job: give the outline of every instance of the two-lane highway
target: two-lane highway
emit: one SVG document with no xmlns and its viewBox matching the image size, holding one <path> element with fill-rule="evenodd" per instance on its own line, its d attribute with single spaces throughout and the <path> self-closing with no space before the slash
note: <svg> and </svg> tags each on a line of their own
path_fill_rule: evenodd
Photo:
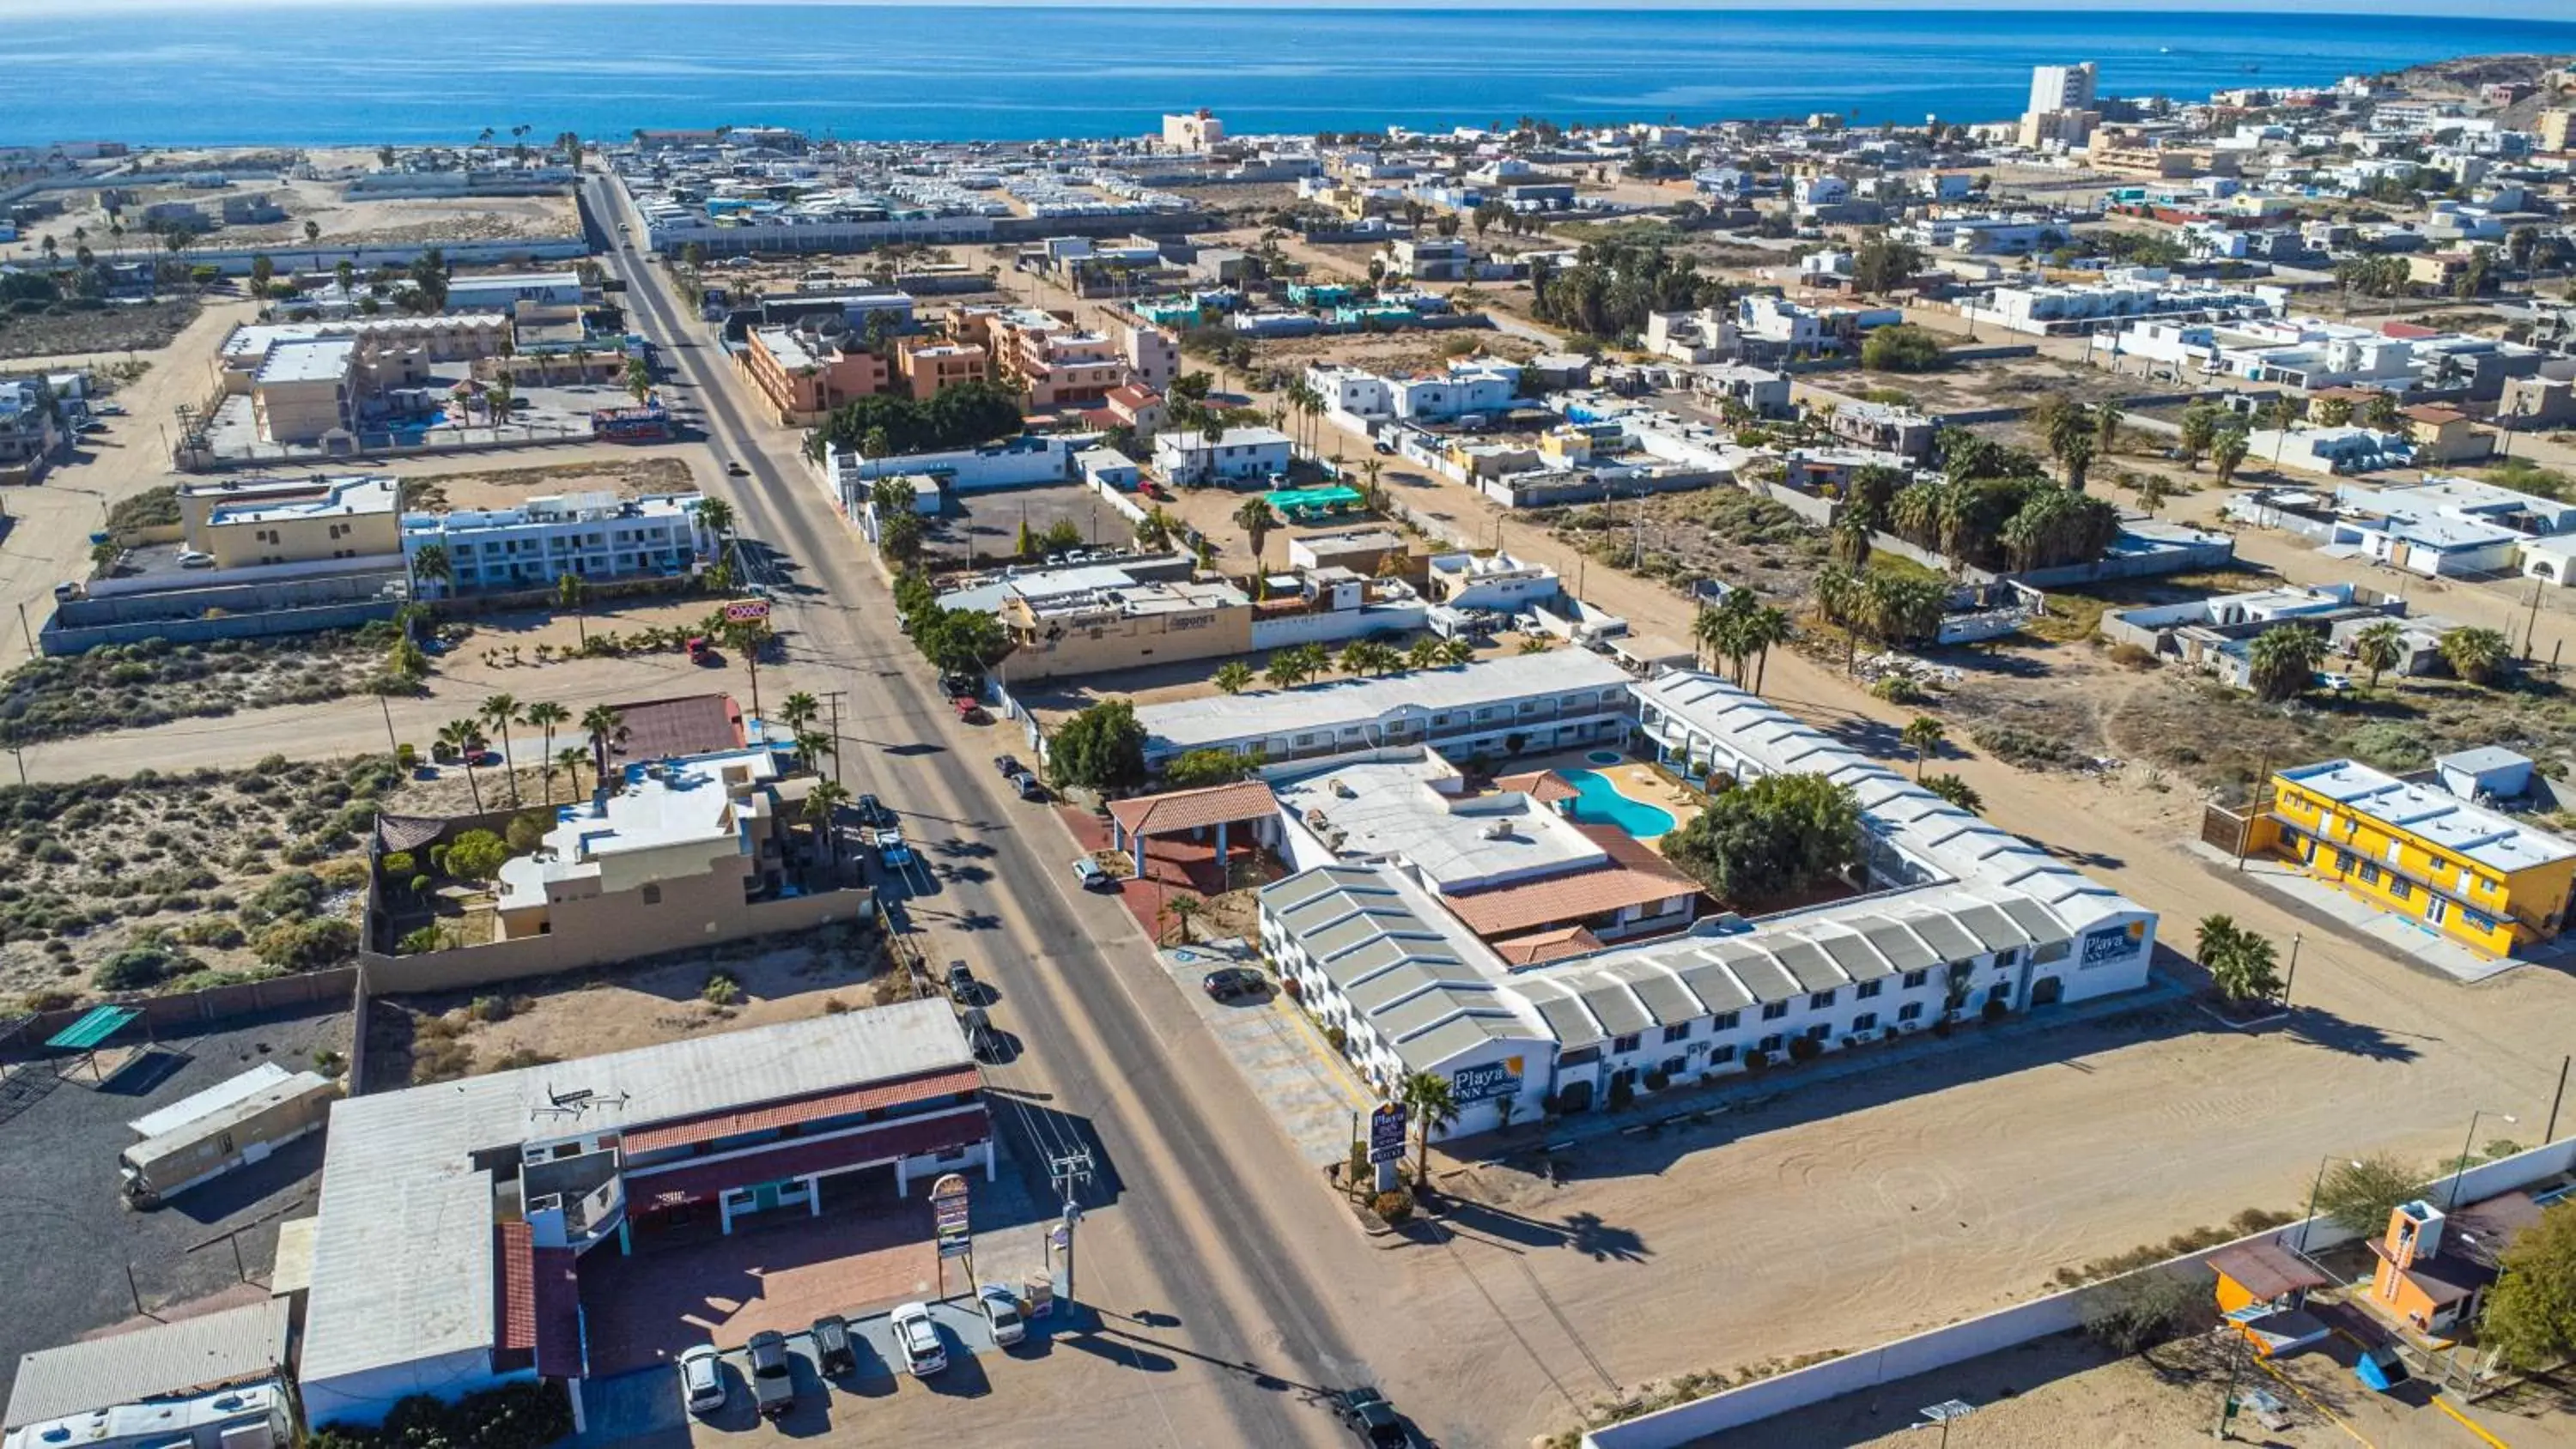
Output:
<svg viewBox="0 0 2576 1449">
<path fill-rule="evenodd" d="M 682 311 L 653 264 L 622 240 L 612 249 L 638 323 L 661 342 L 713 440 L 749 474 L 728 482 L 743 533 L 784 556 L 773 594 L 779 628 L 792 655 L 842 671 L 855 708 L 842 712 L 843 765 L 853 791 L 873 791 L 904 814 L 906 831 L 937 876 L 936 891 L 905 903 L 936 959 L 962 955 L 999 988 L 996 1023 L 1023 1042 L 1025 1056 L 994 1075 L 998 1114 L 1023 1169 L 1043 1179 L 1045 1142 L 1065 1131 L 1095 1143 L 1103 1171 L 1084 1199 L 1076 1294 L 1104 1318 L 1098 1353 L 1154 1376 L 1149 1412 L 1119 1412 L 1121 1443 L 1328 1444 L 1341 1433 L 1311 1393 L 1374 1378 L 1352 1325 L 1388 1322 L 1368 1290 L 1382 1272 L 1160 970 L 1124 907 L 1071 886 L 1071 836 L 1044 808 L 1019 802 L 985 763 L 1001 733 L 959 725 L 893 624 L 891 596 L 794 451 L 798 438 L 757 421 L 735 392 L 719 347 Z M 592 179 L 584 197 L 595 221 L 621 214 L 605 180 Z"/>
</svg>

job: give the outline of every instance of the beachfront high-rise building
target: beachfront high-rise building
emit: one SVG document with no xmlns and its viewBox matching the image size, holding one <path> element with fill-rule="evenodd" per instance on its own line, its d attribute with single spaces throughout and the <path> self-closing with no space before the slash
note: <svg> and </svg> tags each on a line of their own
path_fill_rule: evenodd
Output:
<svg viewBox="0 0 2576 1449">
<path fill-rule="evenodd" d="M 2098 72 L 2096 63 L 2088 61 L 2075 66 L 2042 66 L 2034 68 L 2028 113 L 2094 110 Z"/>
<path fill-rule="evenodd" d="M 2095 108 L 2097 65 L 2090 61 L 2072 66 L 2041 66 L 2034 69 L 2029 107 L 2021 119 L 2018 140 L 2023 147 L 2034 149 L 2054 145 L 2070 149 L 2084 145 L 2100 118 Z"/>
</svg>

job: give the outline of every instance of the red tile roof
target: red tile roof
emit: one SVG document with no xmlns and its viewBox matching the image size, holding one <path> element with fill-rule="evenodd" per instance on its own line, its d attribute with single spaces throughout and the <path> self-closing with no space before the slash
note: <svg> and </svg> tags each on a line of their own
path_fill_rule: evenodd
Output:
<svg viewBox="0 0 2576 1449">
<path fill-rule="evenodd" d="M 1578 798 L 1580 791 L 1554 771 L 1535 771 L 1496 777 L 1494 784 L 1500 790 L 1526 793 L 1536 803 L 1547 804 L 1562 800 Z"/>
<path fill-rule="evenodd" d="M 2410 340 L 2429 338 L 2444 335 L 2440 329 L 2399 321 L 2391 321 L 2383 324 L 2381 330 L 2383 335 L 2393 338 Z"/>
<path fill-rule="evenodd" d="M 669 1147 L 698 1144 L 743 1133 L 778 1128 L 863 1111 L 925 1101 L 978 1089 L 981 1075 L 975 1068 L 965 1067 L 931 1074 L 865 1085 L 791 1101 L 706 1115 L 627 1132 L 622 1139 L 622 1150 L 630 1156 Z"/>
<path fill-rule="evenodd" d="M 1269 785 L 1253 779 L 1230 784 L 1115 801 L 1110 804 L 1111 813 L 1130 836 L 1168 834 L 1225 823 L 1256 821 L 1276 814 L 1279 806 Z"/>
<path fill-rule="evenodd" d="M 652 761 L 738 749 L 745 743 L 741 708 L 727 693 L 711 693 L 613 704 L 625 728 L 625 738 L 611 750 L 616 757 L 638 761 Z"/>
<path fill-rule="evenodd" d="M 538 1340 L 534 1265 L 530 1226 L 523 1221 L 496 1224 L 494 1246 L 496 1265 L 496 1348 L 521 1350 L 534 1349 Z"/>
<path fill-rule="evenodd" d="M 987 1114 L 980 1110 L 924 1119 L 905 1119 L 851 1135 L 792 1142 L 773 1150 L 629 1177 L 626 1184 L 631 1206 L 641 1209 L 712 1200 L 727 1189 L 837 1171 L 852 1167 L 958 1149 L 990 1139 Z"/>
<path fill-rule="evenodd" d="M 1492 947 L 1505 961 L 1518 966 L 1530 966 L 1590 953 L 1601 949 L 1604 943 L 1585 927 L 1578 925 L 1494 941 Z"/>
<path fill-rule="evenodd" d="M 1673 896 L 1696 894 L 1697 884 L 1668 864 L 1652 850 L 1612 827 L 1575 827 L 1606 850 L 1612 863 L 1596 868 L 1468 894 L 1445 896 L 1444 902 L 1473 932 L 1488 939 L 1538 927 L 1574 923 L 1624 907 L 1647 905 Z"/>
</svg>

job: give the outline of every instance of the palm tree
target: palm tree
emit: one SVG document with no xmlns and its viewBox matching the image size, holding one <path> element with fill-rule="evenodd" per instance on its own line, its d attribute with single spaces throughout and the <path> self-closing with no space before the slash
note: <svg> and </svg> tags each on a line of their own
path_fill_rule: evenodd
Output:
<svg viewBox="0 0 2576 1449">
<path fill-rule="evenodd" d="M 2382 673 L 2400 663 L 2403 655 L 2403 629 L 2395 620 L 2384 619 L 2367 627 L 2353 637 L 2354 660 L 2367 672 L 2367 688 L 2375 694 Z"/>
<path fill-rule="evenodd" d="M 1692 635 L 1695 645 L 1720 664 L 1731 656 L 1736 618 L 1721 609 L 1704 606 L 1697 611 L 1692 628 Z"/>
<path fill-rule="evenodd" d="M 1982 796 L 1967 782 L 1956 773 L 1946 773 L 1924 780 L 1924 788 L 1944 801 L 1967 811 L 1976 812 L 1982 809 Z"/>
<path fill-rule="evenodd" d="M 1437 667 L 1444 658 L 1443 642 L 1427 635 L 1415 640 L 1405 653 L 1405 667 L 1410 670 L 1424 670 Z"/>
<path fill-rule="evenodd" d="M 702 499 L 697 510 L 698 521 L 715 537 L 717 549 L 720 553 L 730 537 L 736 521 L 732 507 L 722 499 L 709 497 Z"/>
<path fill-rule="evenodd" d="M 2116 401 L 2106 401 L 2095 408 L 2094 456 L 2107 458 L 2116 452 L 2124 416 Z"/>
<path fill-rule="evenodd" d="M 1904 727 L 1900 734 L 1900 740 L 1916 754 L 1918 784 L 1922 781 L 1925 767 L 1929 759 L 1936 753 L 1946 737 L 1946 730 L 1939 720 L 1927 715 L 1918 715 Z"/>
<path fill-rule="evenodd" d="M 759 655 L 775 634 L 764 620 L 728 621 L 723 627 L 723 635 L 728 646 L 740 653 L 748 671 L 753 713 L 756 717 L 761 712 L 758 682 Z"/>
<path fill-rule="evenodd" d="M 1188 945 L 1192 939 L 1190 921 L 1203 912 L 1202 904 L 1197 897 L 1185 894 L 1169 898 L 1165 903 L 1162 913 L 1172 921 L 1178 940 L 1177 944 Z"/>
<path fill-rule="evenodd" d="M 778 716 L 779 721 L 791 731 L 801 733 L 819 718 L 821 711 L 820 702 L 809 692 L 799 690 L 783 700 Z"/>
<path fill-rule="evenodd" d="M 2248 649 L 2249 686 L 2259 699 L 2275 703 L 2295 698 L 2312 686 L 2315 671 L 2324 654 L 2324 643 L 2318 634 L 2297 624 L 2274 624 L 2254 640 Z"/>
<path fill-rule="evenodd" d="M 410 561 L 410 568 L 414 584 L 414 592 L 418 594 L 420 582 L 426 580 L 435 581 L 443 587 L 452 579 L 452 567 L 447 550 L 443 544 L 432 542 L 423 545 L 413 552 Z"/>
<path fill-rule="evenodd" d="M 793 739 L 797 753 L 807 769 L 819 769 L 819 762 L 823 757 L 836 753 L 835 745 L 831 736 L 821 731 L 801 730 L 794 734 Z"/>
<path fill-rule="evenodd" d="M 1442 657 L 1445 664 L 1455 666 L 1472 662 L 1475 656 L 1475 645 L 1464 637 L 1453 637 L 1443 642 Z"/>
<path fill-rule="evenodd" d="M 1233 660 L 1219 667 L 1212 676 L 1212 682 L 1222 693 L 1230 696 L 1238 694 L 1252 683 L 1255 676 L 1250 667 L 1240 660 Z"/>
<path fill-rule="evenodd" d="M 566 746 L 551 755 L 552 764 L 568 772 L 569 778 L 568 799 L 577 802 L 579 798 L 578 786 L 580 769 L 589 759 L 588 752 L 577 746 Z"/>
<path fill-rule="evenodd" d="M 1276 524 L 1277 518 L 1270 504 L 1261 497 L 1253 497 L 1245 500 L 1233 513 L 1232 519 L 1247 535 L 1256 572 L 1260 569 L 1264 542 Z"/>
<path fill-rule="evenodd" d="M 1303 661 L 1296 650 L 1282 650 L 1273 655 L 1263 674 L 1265 681 L 1277 688 L 1292 688 L 1304 682 L 1307 677 L 1302 668 Z"/>
<path fill-rule="evenodd" d="M 2489 682 L 2510 656 L 2510 644 L 2504 635 L 2493 629 L 2473 627 L 2451 629 L 2441 636 L 2438 649 L 2459 678 L 2471 683 L 2483 685 Z"/>
<path fill-rule="evenodd" d="M 1431 1137 L 1457 1121 L 1458 1107 L 1450 1078 L 1422 1072 L 1409 1072 L 1398 1082 L 1396 1100 L 1406 1109 L 1416 1128 L 1418 1149 L 1415 1189 L 1418 1194 L 1427 1187 L 1427 1153 Z"/>
<path fill-rule="evenodd" d="M 505 777 L 510 781 L 513 808 L 521 803 L 516 778 L 515 762 L 511 758 L 510 726 L 519 719 L 519 706 L 515 698 L 505 692 L 489 697 L 480 707 L 478 712 L 482 721 L 498 730 L 502 739 Z"/>
<path fill-rule="evenodd" d="M 609 778 L 608 758 L 611 750 L 626 739 L 628 732 L 621 715 L 614 707 L 603 704 L 593 706 L 581 715 L 580 724 L 590 741 L 595 779 L 603 788 Z"/>
<path fill-rule="evenodd" d="M 832 826 L 838 809 L 852 797 L 845 787 L 831 780 L 820 780 L 807 793 L 804 814 L 822 840 L 828 859 L 837 864 L 837 830 Z"/>
<path fill-rule="evenodd" d="M 1787 611 L 1766 605 L 1746 613 L 1737 623 L 1739 647 L 1745 649 L 1754 659 L 1754 677 L 1750 692 L 1760 695 L 1767 671 L 1767 655 L 1773 647 L 1786 644 L 1792 636 L 1792 623 Z"/>
<path fill-rule="evenodd" d="M 2232 484 L 2236 471 L 2246 459 L 2248 452 L 2248 435 L 2242 428 L 2227 428 L 2218 433 L 2212 445 L 2210 458 L 2218 480 L 2223 486 Z"/>
<path fill-rule="evenodd" d="M 483 810 L 479 792 L 479 781 L 475 774 L 476 759 L 485 745 L 478 723 L 470 717 L 449 721 L 440 727 L 436 738 L 456 752 L 465 764 L 477 814 Z"/>
</svg>

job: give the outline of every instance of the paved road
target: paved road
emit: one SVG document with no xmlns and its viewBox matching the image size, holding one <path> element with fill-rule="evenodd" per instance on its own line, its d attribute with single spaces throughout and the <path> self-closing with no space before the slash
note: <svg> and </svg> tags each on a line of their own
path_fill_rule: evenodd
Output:
<svg viewBox="0 0 2576 1449">
<path fill-rule="evenodd" d="M 1075 1294 L 1108 1322 L 1094 1351 L 1156 1377 L 1150 1407 L 1126 1421 L 1131 1443 L 1331 1443 L 1338 1430 L 1305 1390 L 1366 1378 L 1366 1360 L 1344 1319 L 1368 1255 L 1258 1105 L 1250 1102 L 1176 989 L 1148 960 L 1133 921 L 1116 903 L 1070 890 L 1071 840 L 1047 811 L 1012 799 L 981 757 L 1003 745 L 996 731 L 959 726 L 892 624 L 890 594 L 794 454 L 798 439 L 753 422 L 714 343 L 682 315 L 658 271 L 627 245 L 614 249 L 636 316 L 668 344 L 673 389 L 701 410 L 714 443 L 750 473 L 727 481 L 746 537 L 776 550 L 778 622 L 792 657 L 839 673 L 871 738 L 850 737 L 840 755 L 852 791 L 874 791 L 904 813 L 907 834 L 936 869 L 935 893 L 904 904 L 935 959 L 963 955 L 1000 991 L 995 1024 L 1028 1044 L 1024 1056 L 994 1073 L 1002 1123 L 1022 1161 L 1043 1162 L 1049 1145 L 1092 1144 L 1103 1169 L 1085 1192 Z M 603 180 L 586 196 L 595 217 L 614 214 Z"/>
</svg>

